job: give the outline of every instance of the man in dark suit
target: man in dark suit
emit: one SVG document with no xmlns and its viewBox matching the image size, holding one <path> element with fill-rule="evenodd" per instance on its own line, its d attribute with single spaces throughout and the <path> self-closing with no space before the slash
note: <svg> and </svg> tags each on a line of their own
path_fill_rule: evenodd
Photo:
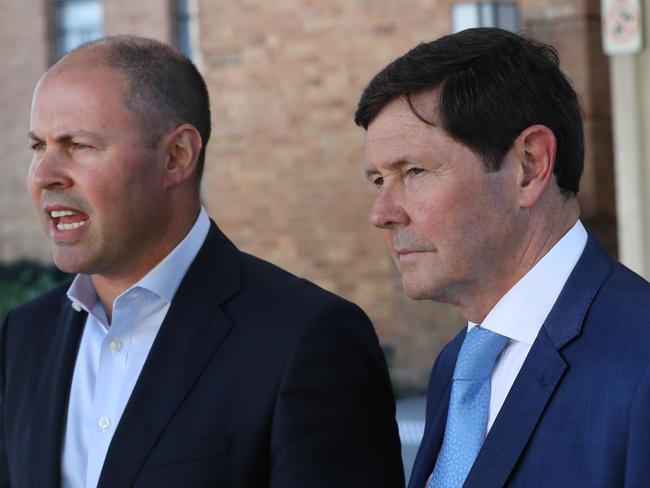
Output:
<svg viewBox="0 0 650 488">
<path fill-rule="evenodd" d="M 56 265 L 77 277 L 11 312 L 2 325 L 0 348 L 0 485 L 20 487 L 313 487 L 404 486 L 392 394 L 383 357 L 370 321 L 358 307 L 270 264 L 239 251 L 208 218 L 199 201 L 199 185 L 210 128 L 208 97 L 203 79 L 191 62 L 161 42 L 121 35 L 87 44 L 65 56 L 44 75 L 35 90 L 29 135 L 33 152 L 27 184 L 49 235 Z"/>
<path fill-rule="evenodd" d="M 416 47 L 377 73 L 362 95 L 355 121 L 367 130 L 365 158 L 367 176 L 378 189 L 370 220 L 384 232 L 407 294 L 414 299 L 431 299 L 454 304 L 469 323 L 443 350 L 433 366 L 428 391 L 425 430 L 408 487 L 650 487 L 650 284 L 611 258 L 579 221 L 578 191 L 584 156 L 583 132 L 579 102 L 571 84 L 561 72 L 554 48 L 496 28 L 469 29 Z"/>
</svg>

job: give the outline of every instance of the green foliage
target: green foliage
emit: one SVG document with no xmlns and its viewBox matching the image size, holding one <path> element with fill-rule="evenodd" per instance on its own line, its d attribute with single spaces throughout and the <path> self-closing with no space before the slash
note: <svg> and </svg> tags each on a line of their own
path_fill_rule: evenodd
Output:
<svg viewBox="0 0 650 488">
<path fill-rule="evenodd" d="M 21 261 L 10 264 L 0 264 L 0 323 L 10 310 L 52 287 L 70 276 L 63 272 L 52 266 L 45 266 L 38 263 L 26 261 Z"/>
</svg>

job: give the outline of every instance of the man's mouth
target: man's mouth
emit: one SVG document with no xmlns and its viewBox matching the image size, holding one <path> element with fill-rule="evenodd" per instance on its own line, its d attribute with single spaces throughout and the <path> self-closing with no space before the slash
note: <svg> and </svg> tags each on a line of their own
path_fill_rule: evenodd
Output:
<svg viewBox="0 0 650 488">
<path fill-rule="evenodd" d="M 395 249 L 395 251 L 396 255 L 400 256 L 420 253 L 429 252 L 431 251 L 420 249 L 399 248 L 401 249 Z"/>
<path fill-rule="evenodd" d="M 89 219 L 88 215 L 72 210 L 52 210 L 48 213 L 57 230 L 62 231 L 67 231 L 77 229 L 87 224 Z"/>
</svg>

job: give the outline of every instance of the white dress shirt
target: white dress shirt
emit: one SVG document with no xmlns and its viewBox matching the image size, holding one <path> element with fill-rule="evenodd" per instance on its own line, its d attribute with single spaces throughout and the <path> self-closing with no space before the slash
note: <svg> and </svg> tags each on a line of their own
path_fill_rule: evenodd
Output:
<svg viewBox="0 0 650 488">
<path fill-rule="evenodd" d="M 586 246 L 587 233 L 581 222 L 577 221 L 570 231 L 565 234 L 546 255 L 501 298 L 485 318 L 481 326 L 509 338 L 509 342 L 496 362 L 491 378 L 491 393 L 487 431 L 489 431 L 507 396 L 542 326 Z M 468 321 L 468 331 L 478 325 Z"/>
<path fill-rule="evenodd" d="M 159 264 L 140 280 L 118 296 L 113 303 L 112 323 L 108 323 L 107 316 L 88 275 L 77 275 L 67 293 L 74 309 L 87 311 L 88 315 L 81 340 L 73 375 L 68 407 L 62 458 L 62 488 L 93 488 L 97 485 L 107 451 L 117 426 L 157 334 L 181 281 L 208 234 L 210 223 L 205 211 L 202 207 L 200 213 L 189 233 Z"/>
</svg>

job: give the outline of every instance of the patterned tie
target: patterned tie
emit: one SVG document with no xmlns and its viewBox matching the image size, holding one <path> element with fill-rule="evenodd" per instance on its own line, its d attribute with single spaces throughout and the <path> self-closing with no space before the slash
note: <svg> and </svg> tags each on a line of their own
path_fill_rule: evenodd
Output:
<svg viewBox="0 0 650 488">
<path fill-rule="evenodd" d="M 490 398 L 490 382 L 492 370 L 496 360 L 508 341 L 508 338 L 478 326 L 468 332 L 461 348 L 454 371 L 452 388 L 443 443 L 434 469 L 428 484 L 428 488 L 449 488 L 462 487 L 483 443 L 486 430 Z"/>
</svg>

